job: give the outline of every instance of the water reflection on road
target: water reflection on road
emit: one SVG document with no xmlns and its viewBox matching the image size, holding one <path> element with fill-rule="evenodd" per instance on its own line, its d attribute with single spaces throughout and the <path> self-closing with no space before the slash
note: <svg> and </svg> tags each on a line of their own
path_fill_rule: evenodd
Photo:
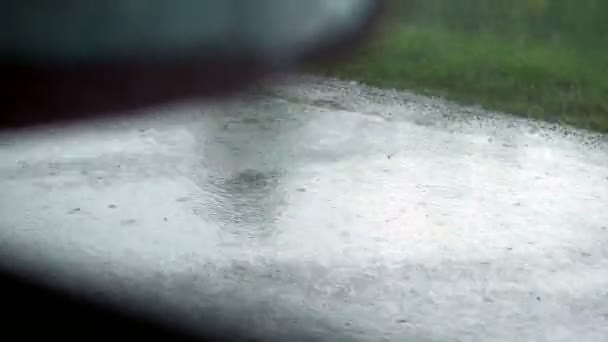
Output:
<svg viewBox="0 0 608 342">
<path fill-rule="evenodd" d="M 120 123 L 98 123 L 56 131 L 43 130 L 0 138 L 0 247 L 3 259 L 35 269 L 68 287 L 105 295 L 111 299 L 140 298 L 143 306 L 155 303 L 192 323 L 220 321 L 229 328 L 245 328 L 258 337 L 273 336 L 290 340 L 363 341 L 450 341 L 463 340 L 508 341 L 515 339 L 546 341 L 605 341 L 608 337 L 608 212 L 608 145 L 605 137 L 457 106 L 409 94 L 371 89 L 345 82 L 306 78 L 287 82 L 225 103 L 191 104 L 152 111 L 148 117 Z"/>
</svg>

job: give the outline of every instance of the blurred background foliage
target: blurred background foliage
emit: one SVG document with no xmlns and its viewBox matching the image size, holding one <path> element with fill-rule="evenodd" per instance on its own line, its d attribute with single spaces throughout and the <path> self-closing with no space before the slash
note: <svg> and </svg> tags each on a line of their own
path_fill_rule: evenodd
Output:
<svg viewBox="0 0 608 342">
<path fill-rule="evenodd" d="M 401 20 L 405 24 L 456 30 L 469 33 L 490 33 L 517 39 L 557 40 L 572 44 L 592 47 L 606 44 L 608 40 L 608 21 L 606 17 L 608 13 L 608 1 L 602 0 L 394 0 L 392 15 Z"/>
<path fill-rule="evenodd" d="M 466 104 L 478 104 L 488 109 L 504 111 L 532 118 L 554 121 L 608 133 L 608 1 L 593 0 L 392 0 L 386 26 L 351 62 L 323 70 L 333 76 L 361 81 L 375 86 L 413 90 L 420 93 L 440 96 Z"/>
</svg>

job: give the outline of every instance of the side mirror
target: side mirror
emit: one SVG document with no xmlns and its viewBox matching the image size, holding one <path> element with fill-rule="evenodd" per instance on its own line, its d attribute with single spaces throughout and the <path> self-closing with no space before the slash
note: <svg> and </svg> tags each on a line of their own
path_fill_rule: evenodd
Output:
<svg viewBox="0 0 608 342">
<path fill-rule="evenodd" d="M 9 95 L 9 103 L 2 103 L 2 125 L 19 125 L 51 115 L 57 118 L 82 117 L 90 113 L 127 110 L 184 98 L 213 96 L 236 89 L 261 76 L 288 68 L 336 52 L 343 54 L 365 33 L 379 13 L 382 1 L 374 0 L 156 0 L 139 1 L 53 0 L 21 1 L 0 1 L 0 70 L 3 76 L 0 84 L 2 93 Z"/>
<path fill-rule="evenodd" d="M 85 0 L 75 1 L 39 0 L 35 1 L 5 1 L 0 4 L 0 18 L 3 28 L 0 38 L 0 57 L 5 60 L 43 66 L 138 61 L 168 62 L 179 59 L 196 58 L 207 60 L 219 57 L 238 60 L 248 59 L 267 66 L 290 64 L 318 49 L 352 38 L 367 25 L 377 9 L 378 2 L 374 0 L 160 0 L 135 1 L 113 0 L 107 1 Z"/>
</svg>

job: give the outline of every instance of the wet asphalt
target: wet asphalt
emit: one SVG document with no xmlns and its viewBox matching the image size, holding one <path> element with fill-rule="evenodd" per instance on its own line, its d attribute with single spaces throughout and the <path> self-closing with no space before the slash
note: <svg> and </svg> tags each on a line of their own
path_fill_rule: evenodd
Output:
<svg viewBox="0 0 608 342">
<path fill-rule="evenodd" d="M 202 329 L 212 322 L 227 329 L 246 331 L 256 339 L 275 338 L 288 341 L 608 341 L 608 139 L 601 135 L 528 120 L 402 92 L 373 89 L 353 83 L 309 77 L 293 77 L 262 85 L 232 100 L 182 104 L 148 110 L 145 116 L 117 122 L 98 122 L 62 128 L 45 128 L 0 136 L 0 253 L 4 264 L 34 271 L 53 283 L 103 301 L 126 303 L 135 310 L 156 310 L 166 319 Z"/>
</svg>

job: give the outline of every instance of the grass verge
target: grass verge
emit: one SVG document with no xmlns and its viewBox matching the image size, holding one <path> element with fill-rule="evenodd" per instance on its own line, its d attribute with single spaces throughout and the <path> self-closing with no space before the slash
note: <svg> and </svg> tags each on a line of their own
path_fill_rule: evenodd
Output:
<svg viewBox="0 0 608 342">
<path fill-rule="evenodd" d="M 475 35 L 438 29 L 422 29 L 410 27 L 389 30 L 361 51 L 353 61 L 323 71 L 324 74 L 357 81 L 376 86 L 412 90 L 422 94 L 435 95 L 466 104 L 477 103 L 488 109 L 504 111 L 523 116 L 568 124 L 578 127 L 608 133 L 608 54 L 604 51 L 571 48 L 561 43 L 510 40 L 492 35 Z"/>
</svg>

